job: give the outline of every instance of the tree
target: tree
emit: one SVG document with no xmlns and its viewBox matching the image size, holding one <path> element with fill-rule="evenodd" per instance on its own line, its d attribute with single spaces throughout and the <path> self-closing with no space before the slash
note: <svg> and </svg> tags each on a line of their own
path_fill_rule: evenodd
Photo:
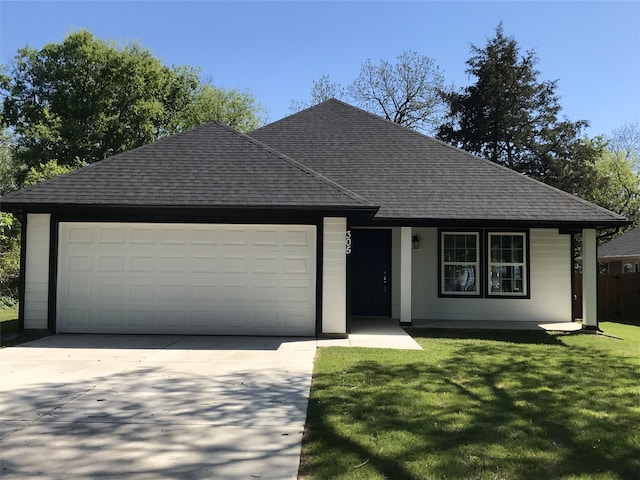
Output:
<svg viewBox="0 0 640 480">
<path fill-rule="evenodd" d="M 20 259 L 19 230 L 19 224 L 12 215 L 2 212 L 2 200 L 0 197 L 0 309 L 11 299 L 17 299 L 19 279 Z M 0 134 L 0 196 L 16 188 L 15 179 L 15 164 L 11 153 L 12 137 L 9 131 L 5 129 Z"/>
<path fill-rule="evenodd" d="M 523 56 L 514 38 L 504 36 L 502 24 L 498 24 L 494 38 L 490 39 L 483 49 L 472 45 L 472 56 L 467 62 L 467 73 L 476 79 L 474 83 L 458 92 L 453 92 L 445 95 L 449 107 L 448 120 L 438 129 L 438 138 L 510 168 L 561 188 L 567 179 L 563 177 L 563 172 L 579 172 L 600 153 L 580 138 L 582 130 L 589 124 L 585 121 L 557 120 L 561 109 L 556 91 L 557 81 L 539 81 L 536 66 L 538 59 L 533 51 L 527 51 Z"/>
<path fill-rule="evenodd" d="M 3 129 L 0 133 L 0 196 L 16 189 L 16 184 L 15 179 L 16 175 L 16 165 L 12 153 L 13 141 L 11 133 L 7 129 Z"/>
<path fill-rule="evenodd" d="M 309 107 L 333 98 L 340 99 L 346 97 L 345 89 L 338 84 L 331 81 L 329 75 L 323 75 L 318 80 L 314 80 L 310 95 L 310 102 L 306 102 L 298 100 L 292 100 L 289 107 L 290 113 L 295 113 Z"/>
<path fill-rule="evenodd" d="M 445 108 L 441 94 L 445 89 L 444 78 L 434 59 L 425 56 L 413 51 L 406 51 L 397 57 L 395 64 L 381 59 L 379 64 L 375 64 L 369 59 L 365 61 L 357 78 L 348 88 L 350 96 L 363 108 L 407 127 L 428 132 L 440 125 Z"/>
<path fill-rule="evenodd" d="M 640 122 L 636 121 L 634 122 L 628 122 L 613 130 L 609 138 L 609 146 L 613 152 L 622 153 L 629 160 L 636 172 L 640 174 Z"/>
<path fill-rule="evenodd" d="M 363 63 L 359 76 L 346 89 L 330 80 L 329 76 L 325 75 L 314 81 L 309 102 L 292 100 L 289 110 L 295 112 L 331 98 L 343 99 L 354 102 L 362 108 L 404 126 L 429 133 L 442 123 L 445 107 L 441 92 L 445 90 L 444 78 L 434 59 L 421 55 L 414 51 L 406 51 L 397 57 L 395 64 L 381 59 L 379 64 L 375 64 L 369 59 Z"/>
<path fill-rule="evenodd" d="M 634 172 L 630 163 L 623 153 L 607 150 L 595 163 L 594 167 L 595 173 L 595 184 L 589 193 L 584 192 L 583 197 L 588 200 L 610 210 L 625 216 L 637 227 L 640 223 L 640 176 Z"/>
<path fill-rule="evenodd" d="M 263 124 L 266 113 L 263 107 L 257 103 L 252 94 L 237 90 L 223 90 L 208 84 L 204 84 L 198 90 L 191 101 L 181 113 L 175 129 L 180 130 L 191 128 L 201 125 L 213 119 L 217 120 L 243 132 L 254 130 Z"/>
<path fill-rule="evenodd" d="M 167 67 L 140 45 L 130 44 L 123 47 L 97 39 L 86 30 L 68 35 L 61 44 L 51 43 L 39 50 L 26 47 L 18 51 L 12 66 L 0 79 L 0 95 L 2 99 L 1 118 L 15 133 L 14 155 L 23 173 L 31 167 L 54 160 L 60 165 L 74 166 L 78 161 L 90 163 L 207 121 L 217 119 L 243 127 L 255 127 L 257 105 L 251 95 L 224 91 L 202 83 L 198 71 L 191 66 Z"/>
<path fill-rule="evenodd" d="M 31 167 L 27 173 L 24 180 L 23 185 L 25 187 L 31 186 L 47 180 L 70 172 L 83 166 L 81 162 L 73 166 L 63 165 L 59 165 L 56 160 L 49 160 L 49 161 L 36 167 Z"/>
</svg>

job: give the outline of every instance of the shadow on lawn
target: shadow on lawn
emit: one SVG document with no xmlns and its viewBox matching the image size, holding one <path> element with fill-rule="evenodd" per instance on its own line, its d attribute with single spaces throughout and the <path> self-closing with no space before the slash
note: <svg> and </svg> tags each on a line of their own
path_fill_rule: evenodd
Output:
<svg viewBox="0 0 640 480">
<path fill-rule="evenodd" d="M 558 335 L 551 334 L 545 331 L 529 330 L 525 331 L 503 330 L 466 329 L 422 328 L 411 328 L 404 328 L 413 338 L 452 339 L 458 340 L 463 339 L 490 340 L 511 343 L 545 345 L 554 345 L 565 346 Z"/>
<path fill-rule="evenodd" d="M 637 479 L 640 471 L 640 413 L 638 409 L 638 368 L 620 358 L 583 347 L 567 346 L 559 340 L 518 342 L 513 332 L 505 333 L 509 340 L 494 332 L 480 332 L 480 339 L 502 340 L 506 343 L 457 342 L 442 359 L 431 363 L 422 351 L 406 362 L 357 361 L 338 371 L 316 375 L 307 417 L 309 453 L 339 447 L 335 455 L 317 457 L 323 464 L 304 462 L 302 473 L 312 475 L 317 468 L 346 478 L 352 475 L 339 457 L 346 455 L 370 461 L 360 469 L 368 471 L 368 478 L 496 478 L 519 479 L 542 478 L 596 478 Z M 433 340 L 448 338 L 446 331 L 438 331 Z M 471 332 L 467 338 L 478 338 L 478 332 Z M 544 340 L 543 334 L 526 336 Z"/>
</svg>

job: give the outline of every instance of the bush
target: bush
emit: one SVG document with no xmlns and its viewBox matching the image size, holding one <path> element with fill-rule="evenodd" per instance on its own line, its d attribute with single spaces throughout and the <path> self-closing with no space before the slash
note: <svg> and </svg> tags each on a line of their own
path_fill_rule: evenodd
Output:
<svg viewBox="0 0 640 480">
<path fill-rule="evenodd" d="M 18 303 L 18 301 L 14 298 L 7 296 L 0 296 L 0 309 L 11 309 L 16 307 Z"/>
</svg>

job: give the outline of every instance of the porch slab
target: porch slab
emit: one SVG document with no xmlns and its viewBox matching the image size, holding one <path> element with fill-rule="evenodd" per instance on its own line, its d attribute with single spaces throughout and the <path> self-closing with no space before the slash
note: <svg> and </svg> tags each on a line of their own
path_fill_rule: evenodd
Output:
<svg viewBox="0 0 640 480">
<path fill-rule="evenodd" d="M 351 327 L 351 332 L 347 338 L 341 339 L 318 339 L 317 342 L 318 347 L 338 346 L 343 347 L 382 348 L 388 349 L 409 350 L 422 350 L 422 347 L 399 325 L 397 320 L 393 320 L 386 318 L 359 318 L 352 320 Z"/>
<path fill-rule="evenodd" d="M 412 327 L 415 328 L 463 329 L 480 330 L 536 330 L 549 331 L 572 332 L 578 331 L 582 329 L 582 324 L 579 322 L 541 322 L 519 321 L 488 321 L 482 320 L 466 321 L 444 320 L 413 320 Z"/>
</svg>

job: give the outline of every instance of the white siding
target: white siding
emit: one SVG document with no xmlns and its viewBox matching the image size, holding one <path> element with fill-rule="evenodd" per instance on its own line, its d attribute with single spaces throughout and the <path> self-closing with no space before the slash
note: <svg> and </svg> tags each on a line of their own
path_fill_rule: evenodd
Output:
<svg viewBox="0 0 640 480">
<path fill-rule="evenodd" d="M 582 293 L 583 297 L 582 308 L 582 315 L 584 326 L 588 328 L 595 328 L 598 326 L 597 311 L 597 302 L 598 298 L 597 285 L 597 237 L 595 229 L 582 229 L 582 236 L 583 257 L 582 268 L 583 277 L 582 286 Z"/>
<path fill-rule="evenodd" d="M 28 329 L 46 329 L 48 316 L 49 265 L 50 229 L 50 214 L 29 214 L 27 218 L 25 268 L 25 284 L 24 327 Z"/>
<path fill-rule="evenodd" d="M 480 320 L 560 322 L 571 321 L 571 266 L 570 235 L 560 235 L 556 229 L 530 229 L 530 299 L 480 298 L 438 298 L 438 241 L 436 228 L 413 229 L 421 238 L 420 248 L 413 251 L 412 287 L 413 319 L 446 320 Z"/>
<path fill-rule="evenodd" d="M 323 234 L 323 262 L 322 329 L 322 333 L 329 334 L 346 334 L 346 218 L 338 217 L 325 217 L 324 221 Z"/>
<path fill-rule="evenodd" d="M 401 303 L 400 312 L 400 321 L 405 324 L 410 324 L 412 320 L 412 251 L 412 227 L 401 227 L 400 252 L 401 250 L 400 275 Z"/>
</svg>

